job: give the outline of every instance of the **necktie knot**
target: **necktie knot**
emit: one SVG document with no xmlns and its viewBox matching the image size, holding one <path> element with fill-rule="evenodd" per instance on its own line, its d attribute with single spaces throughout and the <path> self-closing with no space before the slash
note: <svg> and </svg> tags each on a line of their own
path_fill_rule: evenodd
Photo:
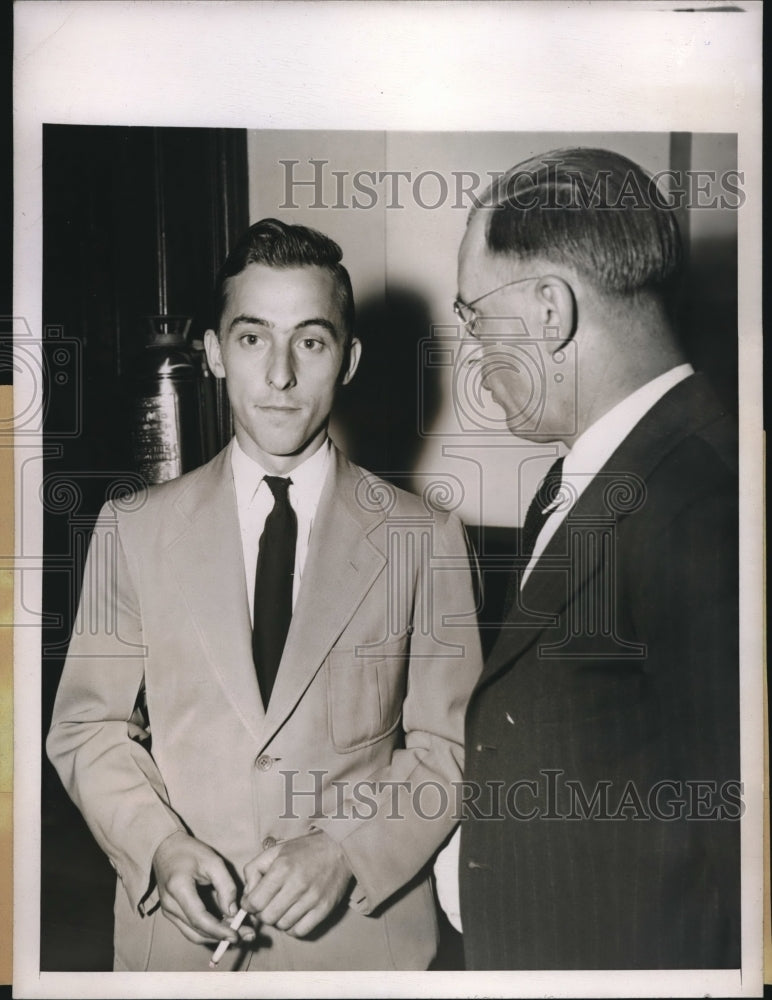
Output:
<svg viewBox="0 0 772 1000">
<path fill-rule="evenodd" d="M 288 502 L 288 490 L 292 482 L 291 478 L 265 475 L 264 478 L 276 502 Z"/>
<path fill-rule="evenodd" d="M 562 469 L 564 461 L 564 457 L 559 457 L 552 465 L 539 486 L 536 495 L 535 502 L 540 509 L 540 513 L 546 508 L 552 505 L 559 498 L 562 486 Z"/>
</svg>

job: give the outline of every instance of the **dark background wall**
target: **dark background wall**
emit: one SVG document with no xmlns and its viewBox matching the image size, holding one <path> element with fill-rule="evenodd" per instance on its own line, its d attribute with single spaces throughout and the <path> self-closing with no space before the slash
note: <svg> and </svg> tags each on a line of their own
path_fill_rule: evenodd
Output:
<svg viewBox="0 0 772 1000">
<path fill-rule="evenodd" d="M 122 482 L 129 487 L 136 481 L 129 422 L 134 373 L 149 339 L 148 316 L 170 313 L 191 317 L 190 340 L 201 338 L 209 320 L 211 287 L 231 240 L 247 226 L 246 135 L 238 130 L 119 128 L 49 125 L 44 128 L 43 202 L 44 206 L 43 316 L 48 376 L 43 488 L 46 616 L 42 632 L 42 729 L 47 731 L 79 592 L 83 555 L 91 527 L 108 491 Z M 44 759 L 42 781 L 42 847 L 41 968 L 54 970 L 111 968 L 114 873 L 65 794 L 51 766 Z M 228 408 L 222 407 L 223 436 L 228 437 Z"/>
</svg>

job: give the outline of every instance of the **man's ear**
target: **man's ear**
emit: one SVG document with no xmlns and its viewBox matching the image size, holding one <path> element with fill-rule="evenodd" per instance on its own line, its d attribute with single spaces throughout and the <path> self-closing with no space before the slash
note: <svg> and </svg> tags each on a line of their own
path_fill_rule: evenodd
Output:
<svg viewBox="0 0 772 1000">
<path fill-rule="evenodd" d="M 347 356 L 344 361 L 344 366 L 341 371 L 340 384 L 345 386 L 352 380 L 360 362 L 362 346 L 359 339 L 353 338 L 350 343 L 347 350 Z"/>
<path fill-rule="evenodd" d="M 214 330 L 209 329 L 205 332 L 204 339 L 204 344 L 209 368 L 217 378 L 225 378 L 225 371 L 222 359 L 221 348 L 219 340 Z"/>
<path fill-rule="evenodd" d="M 550 339 L 554 344 L 554 349 L 557 350 L 571 340 L 575 332 L 578 318 L 576 300 L 572 287 L 564 278 L 549 273 L 539 279 L 536 288 L 541 316 L 541 325 L 543 330 L 547 329 L 559 331 L 558 336 Z"/>
</svg>

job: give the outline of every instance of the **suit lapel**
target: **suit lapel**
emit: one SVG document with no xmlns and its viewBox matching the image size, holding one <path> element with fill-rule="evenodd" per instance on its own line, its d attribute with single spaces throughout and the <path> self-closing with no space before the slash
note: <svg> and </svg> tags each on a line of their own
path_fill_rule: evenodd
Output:
<svg viewBox="0 0 772 1000">
<path fill-rule="evenodd" d="M 385 511 L 366 510 L 357 500 L 357 488 L 362 480 L 362 472 L 350 463 L 334 448 L 331 465 L 315 518 L 301 584 L 280 666 L 260 735 L 260 744 L 264 746 L 292 711 L 385 564 L 385 556 L 369 539 L 369 534 L 385 517 Z"/>
<path fill-rule="evenodd" d="M 583 521 L 597 524 L 609 515 L 608 491 L 612 483 L 634 489 L 641 483 L 645 500 L 645 481 L 670 451 L 684 439 L 725 414 L 704 376 L 697 374 L 683 380 L 661 398 L 633 429 L 594 478 L 549 542 L 538 563 L 515 602 L 487 660 L 478 683 L 479 688 L 510 665 L 541 637 L 546 629 L 557 624 L 571 597 L 597 569 L 602 555 L 596 547 L 595 559 L 585 560 L 577 569 L 575 553 L 569 553 L 569 524 Z M 617 524 L 629 515 L 622 509 L 614 518 Z M 570 562 L 572 567 L 570 577 L 566 568 Z"/>
<path fill-rule="evenodd" d="M 192 626 L 198 635 L 219 682 L 245 726 L 254 737 L 258 737 L 264 714 L 252 658 L 250 625 L 238 515 L 230 462 L 230 448 L 226 448 L 203 470 L 177 502 L 181 531 L 168 547 L 166 554 L 174 568 L 180 589 L 190 611 Z"/>
</svg>

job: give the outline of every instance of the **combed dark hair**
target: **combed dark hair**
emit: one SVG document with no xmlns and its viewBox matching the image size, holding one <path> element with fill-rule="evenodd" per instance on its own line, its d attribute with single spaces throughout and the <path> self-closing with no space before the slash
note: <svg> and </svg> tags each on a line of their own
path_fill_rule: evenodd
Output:
<svg viewBox="0 0 772 1000">
<path fill-rule="evenodd" d="M 227 280 L 241 273 L 251 262 L 275 268 L 290 268 L 302 266 L 318 266 L 327 270 L 335 279 L 347 343 L 353 337 L 355 318 L 354 298 L 349 274 L 341 262 L 342 250 L 335 241 L 318 231 L 305 226 L 288 224 L 272 218 L 266 218 L 252 225 L 232 248 L 218 274 L 214 291 L 214 324 L 218 328 L 225 306 Z"/>
<path fill-rule="evenodd" d="M 639 165 L 619 154 L 602 149 L 574 148 L 556 150 L 529 159 L 515 166 L 492 184 L 481 203 L 496 210 L 490 212 L 485 235 L 489 251 L 524 260 L 541 256 L 573 268 L 607 294 L 627 296 L 643 290 L 655 291 L 668 301 L 677 288 L 682 260 L 680 231 L 673 210 L 667 207 L 655 182 Z"/>
</svg>

